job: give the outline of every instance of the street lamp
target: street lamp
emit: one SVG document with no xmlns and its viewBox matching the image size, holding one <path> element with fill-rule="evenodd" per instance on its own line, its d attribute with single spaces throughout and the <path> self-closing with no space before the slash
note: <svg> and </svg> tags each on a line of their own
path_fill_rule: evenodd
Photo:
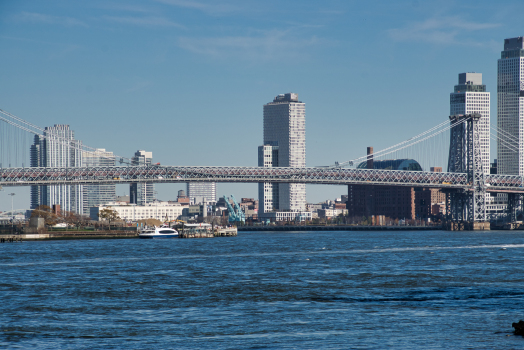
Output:
<svg viewBox="0 0 524 350">
<path fill-rule="evenodd" d="M 15 195 L 15 193 L 11 193 L 7 195 L 11 196 L 12 200 L 12 203 L 11 212 L 13 216 L 13 220 L 14 220 L 14 216 L 13 209 L 14 211 L 13 206 L 13 199 Z"/>
<path fill-rule="evenodd" d="M 11 196 L 12 200 L 11 212 L 12 216 L 12 225 L 14 229 L 14 216 L 13 201 L 15 194 L 16 193 L 11 193 L 7 195 Z"/>
</svg>

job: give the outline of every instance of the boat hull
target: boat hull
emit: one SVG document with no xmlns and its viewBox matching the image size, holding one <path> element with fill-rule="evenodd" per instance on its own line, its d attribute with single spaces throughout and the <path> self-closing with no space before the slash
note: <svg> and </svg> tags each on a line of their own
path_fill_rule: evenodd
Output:
<svg viewBox="0 0 524 350">
<path fill-rule="evenodd" d="M 175 230 L 166 225 L 163 225 L 159 227 L 147 227 L 142 231 L 138 234 L 139 238 L 146 239 L 157 239 L 174 238 L 178 237 L 178 231 Z"/>
<path fill-rule="evenodd" d="M 176 234 L 163 234 L 155 235 L 157 234 L 151 235 L 140 235 L 139 233 L 139 238 L 144 239 L 163 239 L 172 238 L 176 238 L 178 237 L 178 233 Z"/>
</svg>

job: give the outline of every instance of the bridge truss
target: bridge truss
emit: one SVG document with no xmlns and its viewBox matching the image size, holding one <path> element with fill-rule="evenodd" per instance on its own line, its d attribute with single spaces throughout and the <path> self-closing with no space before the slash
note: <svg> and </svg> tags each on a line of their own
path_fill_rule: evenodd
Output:
<svg viewBox="0 0 524 350">
<path fill-rule="evenodd" d="M 457 189 L 465 193 L 475 192 L 475 186 L 478 186 L 467 173 L 407 171 L 371 169 L 356 169 L 320 167 L 302 168 L 277 167 L 273 168 L 255 167 L 216 167 L 194 166 L 169 166 L 151 165 L 147 166 L 80 167 L 76 168 L 53 168 L 49 167 L 17 168 L 8 168 L 0 169 L 0 186 L 58 185 L 63 184 L 75 185 L 82 184 L 125 184 L 142 182 L 155 183 L 205 182 L 254 183 L 296 183 L 346 185 L 354 184 L 403 186 Z M 516 175 L 484 175 L 483 185 L 486 192 L 524 193 L 524 177 Z"/>
<path fill-rule="evenodd" d="M 380 170 L 329 168 L 325 167 L 307 168 L 300 168 L 278 167 L 273 168 L 255 167 L 212 167 L 190 166 L 130 166 L 59 168 L 44 167 L 38 168 L 12 168 L 0 169 L 0 185 L 12 186 L 74 184 L 100 184 L 115 183 L 119 184 L 143 182 L 158 183 L 195 182 L 233 182 L 260 183 L 264 182 L 279 183 L 335 184 L 343 185 L 348 184 L 371 184 L 384 185 L 462 188 L 467 186 L 467 175 L 457 173 L 438 173 L 415 171 Z"/>
</svg>

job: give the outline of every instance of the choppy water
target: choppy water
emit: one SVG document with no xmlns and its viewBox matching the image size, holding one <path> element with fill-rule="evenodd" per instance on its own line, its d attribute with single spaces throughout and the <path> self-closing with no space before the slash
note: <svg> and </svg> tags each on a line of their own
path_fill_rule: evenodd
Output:
<svg viewBox="0 0 524 350">
<path fill-rule="evenodd" d="M 0 348 L 86 348 L 265 349 L 517 349 L 524 348 L 524 338 L 512 335 L 511 323 L 524 318 L 524 232 L 454 232 L 432 231 L 410 232 L 356 232 L 242 233 L 232 238 L 153 240 L 83 240 L 32 242 L 0 244 Z"/>
</svg>

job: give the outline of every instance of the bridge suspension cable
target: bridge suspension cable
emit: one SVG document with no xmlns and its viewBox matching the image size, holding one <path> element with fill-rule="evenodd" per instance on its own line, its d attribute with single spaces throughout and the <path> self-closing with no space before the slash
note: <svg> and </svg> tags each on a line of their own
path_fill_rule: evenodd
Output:
<svg viewBox="0 0 524 350">
<path fill-rule="evenodd" d="M 500 142 L 504 147 L 517 153 L 518 153 L 519 143 L 519 139 L 505 130 L 498 128 L 492 124 L 491 125 L 490 132 L 491 132 L 494 139 L 495 140 Z M 492 133 L 494 132 L 495 134 Z"/>
<path fill-rule="evenodd" d="M 494 131 L 490 131 L 490 135 L 492 136 L 494 140 L 498 141 L 507 149 L 516 153 L 518 153 L 518 147 L 510 143 L 502 138 L 498 137 L 499 134 Z"/>
<path fill-rule="evenodd" d="M 373 153 L 373 158 L 384 158 L 384 157 L 401 151 L 431 139 L 438 135 L 440 135 L 454 127 L 464 122 L 462 119 L 452 124 L 447 120 L 415 136 L 394 145 Z M 337 163 L 331 167 L 358 166 L 358 163 L 367 160 L 370 156 L 366 155 L 341 163 Z M 428 153 L 428 151 L 420 151 L 423 153 Z"/>
<path fill-rule="evenodd" d="M 130 158 L 115 155 L 111 156 L 108 156 L 101 153 L 95 148 L 73 142 L 70 140 L 57 135 L 46 135 L 45 129 L 28 122 L 10 113 L 0 109 L 0 121 L 4 121 L 8 124 L 26 132 L 36 135 L 42 139 L 49 139 L 76 150 L 87 153 L 100 158 L 111 159 L 120 159 L 120 163 L 131 164 L 132 162 Z"/>
</svg>

